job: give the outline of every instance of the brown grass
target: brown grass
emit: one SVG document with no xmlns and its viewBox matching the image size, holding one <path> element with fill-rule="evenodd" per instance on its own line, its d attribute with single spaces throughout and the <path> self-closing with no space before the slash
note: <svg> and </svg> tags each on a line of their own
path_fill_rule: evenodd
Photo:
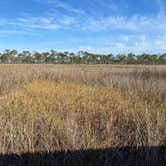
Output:
<svg viewBox="0 0 166 166">
<path fill-rule="evenodd" d="M 133 146 L 157 146 L 166 145 L 166 70 L 166 66 L 118 66 L 100 65 L 96 66 L 74 65 L 0 65 L 0 153 L 15 153 L 28 152 L 45 151 L 87 149 L 92 148 L 92 149 L 112 147 Z"/>
</svg>

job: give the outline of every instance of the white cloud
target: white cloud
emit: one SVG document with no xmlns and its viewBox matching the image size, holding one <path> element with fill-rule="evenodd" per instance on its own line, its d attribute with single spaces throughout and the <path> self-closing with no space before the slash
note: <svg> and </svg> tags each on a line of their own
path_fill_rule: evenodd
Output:
<svg viewBox="0 0 166 166">
<path fill-rule="evenodd" d="M 73 17 L 67 16 L 63 16 L 62 19 L 59 20 L 59 22 L 65 25 L 70 25 L 75 23 L 75 19 Z"/>
<path fill-rule="evenodd" d="M 25 31 L 15 30 L 2 30 L 1 29 L 0 34 L 1 37 L 11 35 L 26 35 L 37 36 L 37 34 L 29 31 Z"/>
<path fill-rule="evenodd" d="M 111 38 L 111 36 L 106 37 L 105 39 L 99 37 L 94 40 L 92 38 L 91 42 L 87 42 L 88 39 L 84 41 L 84 39 L 75 39 L 75 43 L 73 40 L 67 42 L 72 43 L 74 46 L 76 41 L 78 41 L 77 42 L 82 40 L 82 42 L 79 42 L 79 46 L 72 48 L 69 49 L 75 51 L 82 50 L 97 53 L 104 53 L 108 54 L 111 53 L 115 54 L 122 53 L 127 53 L 125 54 L 132 52 L 137 54 L 146 52 L 147 53 L 161 53 L 166 51 L 166 35 L 164 36 L 160 35 L 156 36 L 149 36 L 145 34 L 143 35 L 136 34 L 134 35 L 124 35 L 126 36 L 121 35 L 116 39 Z M 124 38 L 126 38 L 129 40 L 125 41 L 124 42 Z M 100 43 L 99 43 L 96 41 L 100 41 Z"/>
<path fill-rule="evenodd" d="M 62 0 L 35 0 L 35 1 L 43 3 L 46 3 L 54 5 L 53 7 L 57 8 L 61 8 L 70 12 L 72 12 L 78 14 L 85 14 L 85 12 L 83 10 L 76 8 L 69 4 L 61 1 Z"/>
<path fill-rule="evenodd" d="M 129 36 L 127 35 L 120 35 L 120 39 L 125 42 L 128 42 L 129 40 Z"/>
<path fill-rule="evenodd" d="M 147 32 L 154 31 L 161 31 L 166 32 L 166 16 L 164 15 L 160 15 L 152 17 L 140 16 L 136 15 L 136 16 L 129 17 L 123 16 L 115 16 L 105 17 L 98 19 L 90 18 L 86 21 L 82 27 L 83 30 L 101 31 L 104 30 L 125 30 L 139 32 L 144 32 L 149 31 Z"/>
<path fill-rule="evenodd" d="M 0 19 L 0 25 L 3 26 L 8 25 L 21 28 L 26 30 L 31 29 L 35 29 L 52 30 L 58 30 L 64 28 L 65 28 L 74 22 L 74 18 L 68 16 L 64 16 L 60 18 L 48 17 L 28 17 L 24 18 L 6 19 Z"/>
<path fill-rule="evenodd" d="M 13 20 L 9 21 L 9 24 L 12 24 L 16 26 L 28 28 L 39 29 L 49 29 L 56 30 L 60 28 L 60 26 L 53 18 L 41 17 L 31 17 L 29 18 L 20 18 Z"/>
<path fill-rule="evenodd" d="M 8 19 L 9 20 L 1 19 L 0 21 L 0 25 L 9 24 L 19 26 L 19 27 L 30 28 L 53 30 L 57 30 L 63 28 L 70 28 L 71 26 L 78 30 L 96 32 L 108 31 L 117 30 L 127 31 L 131 32 L 140 33 L 166 33 L 166 15 L 163 13 L 159 13 L 158 15 L 154 16 L 143 16 L 135 15 L 130 17 L 124 16 L 114 16 L 102 17 L 96 18 L 87 14 L 83 15 L 75 15 L 71 17 L 71 16 L 62 14 L 58 15 L 48 14 L 51 16 L 28 17 L 24 18 Z M 71 11 L 78 13 L 81 11 L 65 3 L 60 0 L 36 0 L 40 1 L 54 4 L 54 6 L 66 8 L 64 9 Z M 161 6 L 161 0 L 156 0 Z M 105 4 L 102 1 L 101 4 Z M 126 39 L 123 40 L 127 40 L 127 37 Z"/>
</svg>

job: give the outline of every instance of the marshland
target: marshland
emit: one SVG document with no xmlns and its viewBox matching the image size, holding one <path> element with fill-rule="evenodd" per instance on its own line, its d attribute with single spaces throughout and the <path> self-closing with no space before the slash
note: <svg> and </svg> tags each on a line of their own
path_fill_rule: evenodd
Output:
<svg viewBox="0 0 166 166">
<path fill-rule="evenodd" d="M 134 146 L 132 147 L 147 146 L 159 146 L 166 145 L 166 95 L 166 66 L 162 65 L 147 66 L 141 65 L 136 66 L 122 65 L 43 65 L 0 64 L 0 153 L 17 153 L 28 152 L 45 151 L 66 150 L 93 149 L 113 147 Z"/>
<path fill-rule="evenodd" d="M 16 154 L 42 152 L 66 151 L 95 149 L 116 148 L 120 149 L 124 147 L 138 148 L 143 147 L 166 147 L 166 141 L 166 66 L 164 65 L 71 65 L 57 65 L 35 64 L 0 64 L 0 154 Z M 147 156 L 146 161 L 152 160 L 153 155 L 149 157 Z M 72 158 L 75 162 L 75 157 Z"/>
</svg>

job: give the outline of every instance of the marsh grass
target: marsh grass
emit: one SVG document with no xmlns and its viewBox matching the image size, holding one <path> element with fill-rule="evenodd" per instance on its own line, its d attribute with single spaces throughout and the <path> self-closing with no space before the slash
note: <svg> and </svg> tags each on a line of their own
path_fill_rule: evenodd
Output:
<svg viewBox="0 0 166 166">
<path fill-rule="evenodd" d="M 143 146 L 157 146 L 166 145 L 166 101 L 165 97 L 166 87 L 166 70 L 165 66 L 88 66 L 48 65 L 0 65 L 0 153 L 14 153 L 44 151 L 89 149 L 130 146 L 136 147 Z"/>
</svg>

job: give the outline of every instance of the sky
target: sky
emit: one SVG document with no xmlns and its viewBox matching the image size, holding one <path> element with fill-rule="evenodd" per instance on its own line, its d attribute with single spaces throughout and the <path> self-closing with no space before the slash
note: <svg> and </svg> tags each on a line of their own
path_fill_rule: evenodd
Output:
<svg viewBox="0 0 166 166">
<path fill-rule="evenodd" d="M 166 52 L 166 0 L 0 0 L 0 51 L 7 49 L 16 49 L 20 51 L 25 50 L 34 51 L 32 50 L 43 51 L 54 49 L 54 50 L 75 52 L 80 51 L 87 51 L 97 53 L 111 53 L 115 54 L 124 53 L 161 53 Z"/>
</svg>

